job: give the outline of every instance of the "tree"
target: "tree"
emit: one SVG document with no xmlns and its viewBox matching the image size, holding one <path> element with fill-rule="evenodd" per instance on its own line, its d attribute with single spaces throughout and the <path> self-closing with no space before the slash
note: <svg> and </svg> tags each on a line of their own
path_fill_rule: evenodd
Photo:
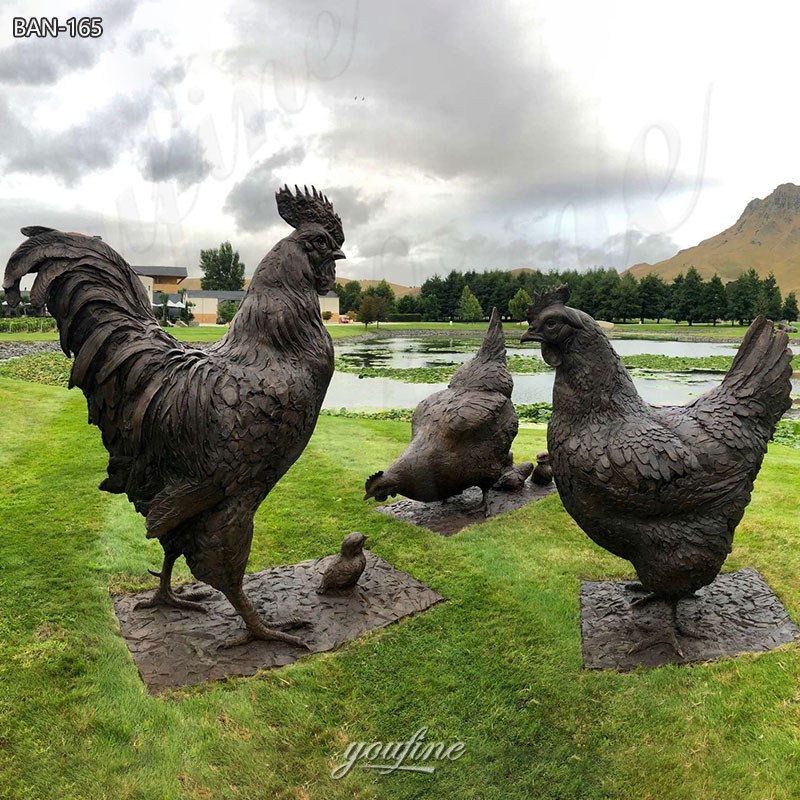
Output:
<svg viewBox="0 0 800 800">
<path fill-rule="evenodd" d="M 463 321 L 477 321 L 483 319 L 484 313 L 477 299 L 470 289 L 468 285 L 465 284 L 460 297 L 457 310 L 458 317 Z"/>
<path fill-rule="evenodd" d="M 789 292 L 785 297 L 781 314 L 781 317 L 788 322 L 792 322 L 797 321 L 800 316 L 796 294 L 795 292 Z"/>
<path fill-rule="evenodd" d="M 162 292 L 158 294 L 157 300 L 160 306 L 159 311 L 160 320 L 163 324 L 167 324 L 169 320 L 168 306 L 169 298 L 168 294 Z"/>
<path fill-rule="evenodd" d="M 705 285 L 699 273 L 695 267 L 691 266 L 687 272 L 682 286 L 681 305 L 685 318 L 690 326 L 695 322 L 710 318 L 706 306 L 706 296 Z"/>
<path fill-rule="evenodd" d="M 344 314 L 351 310 L 357 310 L 361 302 L 362 296 L 361 284 L 358 280 L 348 281 L 345 285 L 336 284 L 335 290 L 339 296 L 341 313 Z"/>
<path fill-rule="evenodd" d="M 201 289 L 207 290 L 240 291 L 244 286 L 244 277 L 245 265 L 239 259 L 239 252 L 233 250 L 230 242 L 225 241 L 217 248 L 201 250 L 200 265 L 203 275 L 201 282 Z"/>
<path fill-rule="evenodd" d="M 725 286 L 719 276 L 715 273 L 705 288 L 706 298 L 705 305 L 709 318 L 716 327 L 717 320 L 723 320 L 727 318 L 728 302 L 728 297 Z"/>
<path fill-rule="evenodd" d="M 218 319 L 224 324 L 230 323 L 239 307 L 239 303 L 233 300 L 226 300 L 218 303 L 217 315 Z"/>
<path fill-rule="evenodd" d="M 357 319 L 365 324 L 365 328 L 372 322 L 378 323 L 378 328 L 380 321 L 386 319 L 391 310 L 388 300 L 386 298 L 376 294 L 365 294 L 358 309 Z"/>
<path fill-rule="evenodd" d="M 396 307 L 399 314 L 420 314 L 420 303 L 417 297 L 411 294 L 404 295 L 398 302 Z"/>
<path fill-rule="evenodd" d="M 639 290 L 635 277 L 631 273 L 627 273 L 617 283 L 612 294 L 611 316 L 615 319 L 621 319 L 624 324 L 629 319 L 635 317 L 639 312 L 640 307 Z"/>
<path fill-rule="evenodd" d="M 459 304 L 465 283 L 463 275 L 453 269 L 448 275 L 443 283 L 442 292 L 439 297 L 442 315 L 447 319 L 455 317 L 459 315 Z"/>
<path fill-rule="evenodd" d="M 434 294 L 430 294 L 421 298 L 420 303 L 421 313 L 424 321 L 438 321 L 441 315 L 441 311 L 438 297 Z"/>
<path fill-rule="evenodd" d="M 732 321 L 738 321 L 740 325 L 749 325 L 756 315 L 756 304 L 759 297 L 761 286 L 758 276 L 754 269 L 750 269 L 735 280 L 727 285 L 728 301 L 728 313 Z"/>
<path fill-rule="evenodd" d="M 648 319 L 655 319 L 659 324 L 666 311 L 668 287 L 660 275 L 651 273 L 644 276 L 639 283 L 639 317 L 642 324 Z"/>
<path fill-rule="evenodd" d="M 508 304 L 508 309 L 511 316 L 514 321 L 520 321 L 526 319 L 527 315 L 527 309 L 532 301 L 530 295 L 523 288 L 519 288 Z"/>
<path fill-rule="evenodd" d="M 771 271 L 761 283 L 757 305 L 757 312 L 772 320 L 777 320 L 781 317 L 782 303 L 782 298 L 774 275 Z"/>
<path fill-rule="evenodd" d="M 376 286 L 369 287 L 363 292 L 363 296 L 375 296 L 384 298 L 387 302 L 388 306 L 388 314 L 395 308 L 395 295 L 389 284 L 385 280 L 381 280 Z"/>
</svg>

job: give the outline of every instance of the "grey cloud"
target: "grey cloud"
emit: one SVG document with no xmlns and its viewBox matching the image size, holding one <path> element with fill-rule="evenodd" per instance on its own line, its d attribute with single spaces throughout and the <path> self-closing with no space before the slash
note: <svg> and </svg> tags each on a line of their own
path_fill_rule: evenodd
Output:
<svg viewBox="0 0 800 800">
<path fill-rule="evenodd" d="M 142 169 L 144 175 L 149 181 L 160 182 L 175 179 L 181 189 L 185 189 L 205 179 L 211 173 L 212 165 L 205 157 L 205 151 L 197 134 L 184 129 L 178 129 L 166 142 L 150 141 L 143 146 L 144 158 Z"/>
<path fill-rule="evenodd" d="M 278 151 L 252 168 L 242 181 L 236 183 L 229 193 L 222 210 L 232 215 L 239 230 L 252 232 L 264 230 L 268 225 L 274 224 L 276 214 L 274 192 L 287 179 L 280 172 L 287 167 L 302 162 L 306 155 L 305 148 L 299 144 Z"/>
<path fill-rule="evenodd" d="M 99 0 L 91 6 L 84 6 L 82 12 L 71 9 L 69 15 L 79 19 L 83 17 L 102 17 L 104 31 L 100 38 L 71 38 L 62 36 L 45 41 L 38 39 L 18 39 L 11 45 L 0 51 L 0 81 L 12 84 L 34 86 L 53 84 L 71 72 L 88 68 L 97 63 L 103 53 L 113 48 L 116 34 L 132 18 L 137 3 L 126 0 Z"/>
<path fill-rule="evenodd" d="M 91 114 L 82 122 L 66 129 L 34 135 L 9 109 L 7 101 L 0 101 L 0 155 L 9 171 L 56 176 L 65 182 L 76 182 L 83 173 L 108 168 L 116 162 L 120 154 L 131 144 L 150 112 L 153 98 L 146 96 L 120 96 L 111 101 L 106 107 Z"/>
<path fill-rule="evenodd" d="M 179 61 L 171 66 L 157 69 L 153 74 L 153 80 L 157 83 L 169 86 L 180 84 L 186 78 L 187 72 L 187 68 L 185 64 Z"/>
<path fill-rule="evenodd" d="M 365 224 L 384 208 L 386 196 L 382 195 L 370 198 L 362 189 L 351 186 L 329 186 L 325 185 L 324 192 L 334 205 L 336 211 L 343 220 L 347 220 L 347 224 L 349 229 Z"/>
<path fill-rule="evenodd" d="M 126 44 L 129 51 L 135 55 L 141 55 L 149 44 L 156 42 L 160 42 L 162 46 L 170 46 L 170 42 L 167 36 L 161 31 L 157 29 L 142 29 L 134 32 L 129 38 Z"/>
<path fill-rule="evenodd" d="M 231 67 L 266 78 L 265 105 L 299 111 L 311 96 L 329 109 L 331 125 L 318 136 L 318 149 L 327 159 L 384 174 L 410 169 L 440 180 L 470 184 L 474 208 L 494 209 L 497 214 L 540 208 L 553 203 L 663 193 L 664 186 L 654 187 L 646 164 L 607 144 L 597 122 L 592 97 L 586 97 L 549 63 L 529 3 L 478 4 L 454 0 L 433 4 L 423 0 L 378 4 L 355 4 L 349 0 L 323 0 L 302 4 L 275 1 L 266 6 L 253 0 L 241 0 L 230 16 L 237 29 L 237 47 L 227 55 Z M 690 177 L 674 175 L 667 191 L 682 191 L 694 182 Z"/>
</svg>

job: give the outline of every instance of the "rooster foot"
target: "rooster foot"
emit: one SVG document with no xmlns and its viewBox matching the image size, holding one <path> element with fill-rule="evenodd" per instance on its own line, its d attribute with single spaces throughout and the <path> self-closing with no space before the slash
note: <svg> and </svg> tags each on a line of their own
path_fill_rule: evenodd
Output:
<svg viewBox="0 0 800 800">
<path fill-rule="evenodd" d="M 272 628 L 260 623 L 256 626 L 250 627 L 240 636 L 226 641 L 219 645 L 218 649 L 229 649 L 242 646 L 257 640 L 272 641 L 282 641 L 310 651 L 310 646 L 300 638 L 287 633 L 279 629 L 283 627 L 289 628 L 311 623 L 293 619 L 288 622 L 277 623 L 276 627 Z"/>
<path fill-rule="evenodd" d="M 134 610 L 164 606 L 206 613 L 207 609 L 200 603 L 194 600 L 207 598 L 212 593 L 206 592 L 186 593 L 179 597 L 172 590 L 157 589 L 151 597 L 138 602 L 134 608 Z"/>
</svg>

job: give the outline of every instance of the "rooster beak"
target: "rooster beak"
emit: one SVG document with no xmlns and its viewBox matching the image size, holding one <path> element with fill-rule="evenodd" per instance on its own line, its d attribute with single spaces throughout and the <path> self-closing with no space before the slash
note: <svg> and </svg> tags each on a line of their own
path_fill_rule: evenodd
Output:
<svg viewBox="0 0 800 800">
<path fill-rule="evenodd" d="M 527 331 L 523 333 L 520 339 L 520 343 L 532 341 L 536 341 L 541 342 L 541 337 L 536 333 L 532 327 L 529 327 Z"/>
<path fill-rule="evenodd" d="M 339 249 L 333 251 L 331 255 L 334 260 L 346 259 L 346 257 L 344 253 Z"/>
</svg>

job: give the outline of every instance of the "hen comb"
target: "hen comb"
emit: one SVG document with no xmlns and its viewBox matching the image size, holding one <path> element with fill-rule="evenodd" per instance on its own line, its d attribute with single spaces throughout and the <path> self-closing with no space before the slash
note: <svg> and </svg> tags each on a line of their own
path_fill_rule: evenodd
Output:
<svg viewBox="0 0 800 800">
<path fill-rule="evenodd" d="M 546 308 L 552 305 L 559 304 L 565 305 L 570 295 L 568 285 L 565 283 L 558 287 L 543 290 L 534 294 L 533 301 L 528 307 L 527 312 L 527 317 L 530 322 L 533 319 Z"/>
<path fill-rule="evenodd" d="M 379 479 L 384 473 L 382 470 L 373 474 L 366 479 L 365 484 L 365 490 L 369 491 L 371 486 L 375 480 Z"/>
<path fill-rule="evenodd" d="M 325 195 L 318 191 L 312 186 L 310 191 L 305 185 L 302 191 L 295 184 L 295 194 L 286 185 L 276 193 L 276 202 L 280 216 L 292 227 L 297 228 L 304 223 L 316 223 L 321 225 L 330 233 L 337 245 L 341 247 L 345 239 L 340 217 L 335 212 L 331 203 Z"/>
</svg>

